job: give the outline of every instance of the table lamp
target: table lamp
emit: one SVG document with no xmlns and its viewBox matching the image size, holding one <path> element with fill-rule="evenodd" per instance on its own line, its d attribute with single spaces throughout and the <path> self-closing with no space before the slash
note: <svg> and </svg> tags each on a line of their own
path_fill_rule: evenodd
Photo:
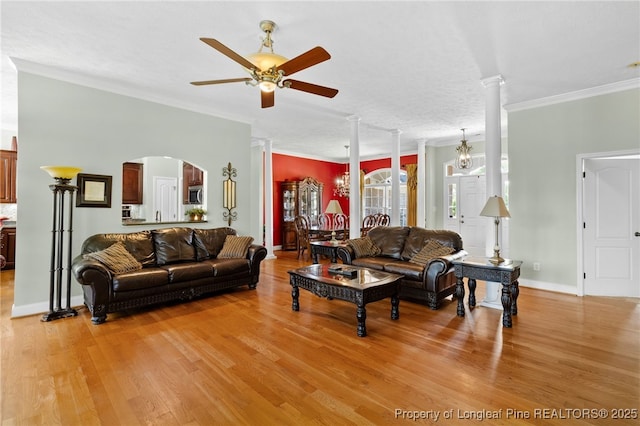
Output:
<svg viewBox="0 0 640 426">
<path fill-rule="evenodd" d="M 511 217 L 502 197 L 497 196 L 490 197 L 480 213 L 480 216 L 490 217 L 494 217 L 495 229 L 495 235 L 494 256 L 489 259 L 489 262 L 495 265 L 501 264 L 505 260 L 500 255 L 499 237 L 498 236 L 500 220 L 501 217 Z"/>
<path fill-rule="evenodd" d="M 334 199 L 330 201 L 325 211 L 328 214 L 332 214 L 332 232 L 331 234 L 332 238 L 330 242 L 333 244 L 337 244 L 338 242 L 335 237 L 336 237 L 335 226 L 335 214 L 342 214 L 343 212 L 340 205 L 338 201 Z"/>
</svg>

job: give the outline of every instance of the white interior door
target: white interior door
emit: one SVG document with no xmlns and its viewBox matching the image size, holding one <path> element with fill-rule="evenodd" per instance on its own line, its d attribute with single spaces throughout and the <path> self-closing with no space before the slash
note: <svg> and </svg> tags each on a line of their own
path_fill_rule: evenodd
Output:
<svg viewBox="0 0 640 426">
<path fill-rule="evenodd" d="M 640 253 L 640 159 L 584 159 L 583 210 L 584 225 L 583 229 L 584 279 L 584 293 L 590 295 L 640 297 L 639 257 Z"/>
<path fill-rule="evenodd" d="M 156 221 L 169 222 L 177 220 L 177 179 L 172 177 L 163 177 L 155 176 L 153 180 L 154 182 L 154 212 Z"/>
<path fill-rule="evenodd" d="M 460 214 L 460 234 L 463 240 L 464 249 L 470 254 L 476 256 L 485 256 L 487 218 L 478 216 L 486 201 L 486 180 L 484 175 L 481 176 L 464 176 L 460 178 L 459 206 Z"/>
</svg>

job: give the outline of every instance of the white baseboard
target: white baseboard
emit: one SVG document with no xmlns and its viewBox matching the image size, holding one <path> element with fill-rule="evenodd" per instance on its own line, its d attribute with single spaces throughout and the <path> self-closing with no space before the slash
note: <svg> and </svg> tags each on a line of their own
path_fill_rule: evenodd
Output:
<svg viewBox="0 0 640 426">
<path fill-rule="evenodd" d="M 14 304 L 12 308 L 11 318 L 15 318 L 34 315 L 39 314 L 43 314 L 49 312 L 49 302 L 47 301 L 40 302 L 26 305 L 17 306 Z M 82 295 L 78 295 L 76 296 L 72 296 L 70 301 L 72 307 L 80 306 L 84 306 L 84 299 Z"/>
<path fill-rule="evenodd" d="M 519 286 L 533 288 L 543 290 L 577 295 L 577 287 L 563 284 L 546 282 L 524 279 L 519 279 Z"/>
</svg>

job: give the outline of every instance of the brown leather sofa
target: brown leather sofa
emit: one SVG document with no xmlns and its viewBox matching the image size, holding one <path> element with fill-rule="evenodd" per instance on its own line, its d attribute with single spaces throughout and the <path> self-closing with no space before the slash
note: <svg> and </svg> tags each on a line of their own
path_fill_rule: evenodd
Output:
<svg viewBox="0 0 640 426">
<path fill-rule="evenodd" d="M 431 230 L 417 227 L 380 226 L 370 229 L 367 235 L 380 250 L 380 254 L 375 256 L 357 257 L 352 247 L 348 245 L 337 248 L 338 256 L 344 263 L 404 275 L 401 284 L 400 297 L 425 300 L 430 308 L 435 310 L 444 298 L 455 293 L 455 287 L 456 281 L 453 266 L 450 262 L 467 254 L 463 249 L 463 244 L 460 235 L 452 231 L 444 230 Z M 437 240 L 441 245 L 453 248 L 453 253 L 431 259 L 425 266 L 408 261 L 423 249 L 428 240 Z"/>
<path fill-rule="evenodd" d="M 99 324 L 105 322 L 108 313 L 174 300 L 188 300 L 201 295 L 244 285 L 254 290 L 259 280 L 260 264 L 267 254 L 266 247 L 254 244 L 250 245 L 244 258 L 217 258 L 228 235 L 235 235 L 236 231 L 232 228 L 196 229 L 181 227 L 127 233 L 97 234 L 86 239 L 82 245 L 81 254 L 73 260 L 72 269 L 75 278 L 83 287 L 85 303 L 92 315 L 92 323 Z M 117 274 L 100 262 L 83 256 L 88 253 L 100 252 L 117 242 L 122 242 L 127 250 L 141 265 L 142 269 Z"/>
</svg>

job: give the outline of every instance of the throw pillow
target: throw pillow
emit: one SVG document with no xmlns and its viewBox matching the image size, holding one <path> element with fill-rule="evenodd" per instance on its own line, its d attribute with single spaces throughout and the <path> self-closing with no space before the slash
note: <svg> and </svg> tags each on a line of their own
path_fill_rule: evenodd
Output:
<svg viewBox="0 0 640 426">
<path fill-rule="evenodd" d="M 417 264 L 424 266 L 432 259 L 438 257 L 447 255 L 452 253 L 455 251 L 453 248 L 443 245 L 435 240 L 431 239 L 427 241 L 424 247 L 409 260 L 409 262 Z"/>
<path fill-rule="evenodd" d="M 363 257 L 378 256 L 381 252 L 380 248 L 375 245 L 370 237 L 366 236 L 364 237 L 347 240 L 347 244 L 352 247 L 357 258 Z"/>
<path fill-rule="evenodd" d="M 254 239 L 249 236 L 245 236 L 227 235 L 223 246 L 220 252 L 217 257 L 220 258 L 245 258 L 249 247 L 252 243 Z"/>
<path fill-rule="evenodd" d="M 90 259 L 95 260 L 103 264 L 115 274 L 120 274 L 134 271 L 142 269 L 142 264 L 135 259 L 127 250 L 122 242 L 118 241 L 107 248 L 103 250 L 82 255 L 86 259 Z"/>
</svg>

